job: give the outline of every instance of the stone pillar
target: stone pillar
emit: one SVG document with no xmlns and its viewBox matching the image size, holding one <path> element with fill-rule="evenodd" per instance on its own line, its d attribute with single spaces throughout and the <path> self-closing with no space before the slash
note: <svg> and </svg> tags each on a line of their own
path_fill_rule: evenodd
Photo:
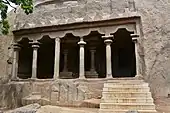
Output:
<svg viewBox="0 0 170 113">
<path fill-rule="evenodd" d="M 67 72 L 68 70 L 67 65 L 67 61 L 68 59 L 67 58 L 68 54 L 68 50 L 64 50 L 63 55 L 64 53 L 64 65 L 63 72 Z"/>
<path fill-rule="evenodd" d="M 91 56 L 91 67 L 90 71 L 92 72 L 95 71 L 95 54 L 96 50 L 92 49 L 90 50 Z"/>
<path fill-rule="evenodd" d="M 113 38 L 113 36 L 108 36 L 107 38 L 104 42 L 106 45 L 106 78 L 112 78 L 112 66 L 111 53 L 111 46 L 112 40 L 111 39 L 107 39 L 111 37 Z M 105 35 L 104 37 L 106 37 Z"/>
<path fill-rule="evenodd" d="M 77 43 L 80 45 L 79 58 L 79 77 L 80 79 L 84 79 L 85 77 L 85 66 L 84 62 L 85 58 L 84 59 L 85 55 L 84 52 L 85 54 L 84 50 L 84 46 L 86 43 L 85 41 L 84 43 L 83 37 L 81 37 L 79 42 Z"/>
<path fill-rule="evenodd" d="M 91 60 L 91 64 L 90 71 L 86 71 L 85 74 L 87 78 L 98 78 L 98 73 L 96 72 L 95 65 L 95 52 L 96 52 L 95 48 L 90 48 Z"/>
<path fill-rule="evenodd" d="M 59 78 L 60 68 L 60 38 L 56 38 L 55 41 L 55 57 L 54 70 L 54 77 L 52 78 L 57 79 Z"/>
<path fill-rule="evenodd" d="M 137 38 L 132 38 L 133 43 L 134 41 L 135 46 L 135 50 L 136 64 L 136 74 L 137 76 L 140 75 L 139 64 L 139 57 L 137 43 Z"/>
<path fill-rule="evenodd" d="M 32 43 L 33 53 L 32 67 L 32 77 L 30 78 L 34 79 L 37 79 L 37 66 L 38 52 L 39 44 L 41 44 L 37 41 L 36 41 Z"/>
<path fill-rule="evenodd" d="M 13 57 L 12 70 L 12 75 L 11 79 L 13 80 L 17 80 L 19 78 L 17 77 L 18 71 L 18 65 L 19 55 L 20 45 L 18 43 L 14 43 L 16 44 L 13 44 Z"/>
<path fill-rule="evenodd" d="M 60 78 L 67 79 L 72 79 L 73 77 L 73 73 L 68 71 L 68 50 L 64 50 L 63 55 L 64 53 L 64 67 L 62 71 L 61 73 L 60 71 Z"/>
</svg>

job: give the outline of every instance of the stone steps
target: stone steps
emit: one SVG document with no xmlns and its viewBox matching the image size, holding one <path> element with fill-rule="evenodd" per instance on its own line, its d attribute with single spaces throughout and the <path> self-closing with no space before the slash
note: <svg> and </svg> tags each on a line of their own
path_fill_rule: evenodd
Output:
<svg viewBox="0 0 170 113">
<path fill-rule="evenodd" d="M 148 103 L 150 104 L 144 103 L 100 103 L 100 109 L 109 109 L 120 110 L 124 110 L 128 108 L 130 110 L 146 110 L 144 109 L 151 110 L 155 110 L 155 106 L 152 102 L 152 104 Z"/>
<path fill-rule="evenodd" d="M 125 113 L 131 110 L 110 110 L 106 109 L 102 109 L 98 111 L 100 112 L 98 113 Z M 157 113 L 157 111 L 155 110 L 136 110 L 140 113 Z"/>
<path fill-rule="evenodd" d="M 141 113 L 156 113 L 155 106 L 153 102 L 153 99 L 150 91 L 149 84 L 144 82 L 143 80 L 127 79 L 114 79 L 112 80 L 108 80 L 105 84 L 104 82 L 104 86 L 102 94 L 102 98 L 101 100 L 99 113 L 124 113 L 128 111 L 135 110 L 140 112 Z"/>
<path fill-rule="evenodd" d="M 149 84 L 147 83 L 146 83 L 142 80 L 108 80 L 106 84 L 115 84 L 113 83 L 117 84 L 121 83 L 119 84 L 128 84 L 126 83 L 131 84 L 142 84 L 140 83 Z"/>
<path fill-rule="evenodd" d="M 104 100 L 106 99 L 101 99 L 101 103 L 153 103 L 153 99 L 151 98 L 112 98 L 114 99 L 110 99 Z"/>
<path fill-rule="evenodd" d="M 128 88 L 128 87 L 131 88 L 139 88 L 137 87 L 141 88 L 139 87 L 143 88 L 148 86 L 148 83 L 136 84 L 127 84 L 129 83 L 125 84 L 126 83 L 122 84 L 118 83 L 119 84 L 113 83 L 115 84 L 107 83 L 103 85 L 105 86 L 103 87 L 108 87 L 109 88 L 110 87 L 115 88 L 115 87 L 119 88 L 124 87 L 124 86 Z"/>
<path fill-rule="evenodd" d="M 131 99 L 131 97 L 138 98 L 142 98 L 140 97 L 147 98 L 151 97 L 151 93 L 149 92 L 120 92 L 112 93 L 108 92 L 110 93 L 106 92 L 103 92 L 102 94 L 103 98 L 107 98 L 105 99 L 109 98 L 107 99 L 111 98 L 120 97 L 121 98 L 122 97 L 126 98 L 130 97 Z"/>
<path fill-rule="evenodd" d="M 140 88 L 130 88 L 124 87 L 118 88 L 114 87 L 116 88 L 106 87 L 104 89 L 103 87 L 103 92 L 120 92 L 124 91 L 129 92 L 148 92 L 151 90 L 148 88 L 144 88 L 146 87 Z"/>
</svg>

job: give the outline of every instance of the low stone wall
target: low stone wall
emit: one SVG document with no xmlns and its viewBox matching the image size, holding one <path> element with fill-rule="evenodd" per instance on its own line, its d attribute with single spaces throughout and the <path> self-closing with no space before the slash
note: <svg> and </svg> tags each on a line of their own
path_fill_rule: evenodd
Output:
<svg viewBox="0 0 170 113">
<path fill-rule="evenodd" d="M 25 84 L 26 83 L 16 83 L 10 82 L 12 83 L 4 84 L 0 85 L 0 108 L 3 109 L 8 109 L 20 107 L 22 105 L 21 103 L 21 99 L 26 92 L 23 93 L 23 89 L 26 89 L 24 88 Z"/>
<path fill-rule="evenodd" d="M 58 80 L 57 81 L 51 80 L 34 80 L 36 81 L 30 80 L 24 80 L 20 81 L 10 82 L 7 84 L 0 85 L 0 108 L 5 109 L 9 109 L 16 108 L 21 106 L 30 104 L 34 103 L 38 103 L 42 105 L 49 105 L 70 106 L 76 106 L 81 107 L 81 105 L 83 105 L 84 100 L 101 98 L 101 96 L 103 85 L 105 79 L 86 80 L 72 79 L 66 80 L 68 79 Z"/>
</svg>

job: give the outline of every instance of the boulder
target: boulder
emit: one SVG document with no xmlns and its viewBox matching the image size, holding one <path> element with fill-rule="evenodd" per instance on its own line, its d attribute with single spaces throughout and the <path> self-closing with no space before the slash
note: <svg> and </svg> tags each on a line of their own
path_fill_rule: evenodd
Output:
<svg viewBox="0 0 170 113">
<path fill-rule="evenodd" d="M 36 112 L 41 106 L 38 104 L 31 104 L 26 106 L 18 108 L 17 108 L 6 113 L 36 113 Z"/>
</svg>

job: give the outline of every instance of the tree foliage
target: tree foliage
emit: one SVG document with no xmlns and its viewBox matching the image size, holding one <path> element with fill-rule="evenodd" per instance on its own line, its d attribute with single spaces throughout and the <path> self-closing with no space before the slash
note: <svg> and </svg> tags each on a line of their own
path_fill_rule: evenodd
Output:
<svg viewBox="0 0 170 113">
<path fill-rule="evenodd" d="M 7 15 L 8 7 L 12 7 L 14 10 L 15 11 L 16 11 L 16 7 L 19 6 L 22 8 L 27 15 L 33 12 L 33 1 L 31 0 L 0 0 L 0 10 L 1 16 L 0 27 L 1 27 L 0 29 L 3 35 L 4 34 L 8 34 L 9 32 L 9 27 L 10 27 L 7 19 Z M 15 6 L 12 5 L 14 4 Z"/>
</svg>

